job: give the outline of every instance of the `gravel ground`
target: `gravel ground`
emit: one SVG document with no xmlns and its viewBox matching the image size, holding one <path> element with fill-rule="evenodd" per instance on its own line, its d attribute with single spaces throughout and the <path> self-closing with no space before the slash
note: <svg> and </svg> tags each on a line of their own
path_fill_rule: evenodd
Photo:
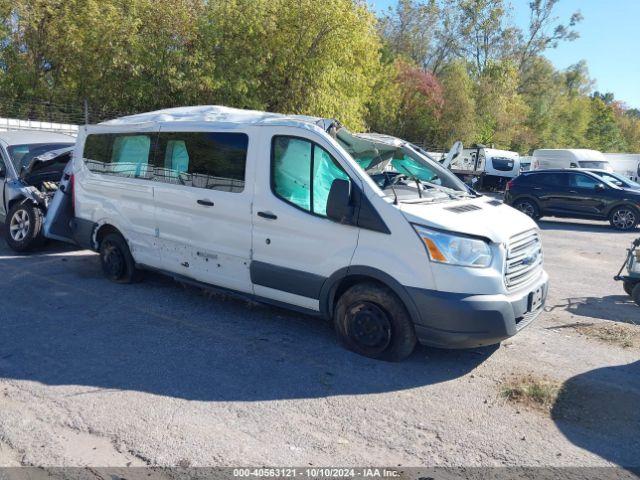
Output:
<svg viewBox="0 0 640 480">
<path fill-rule="evenodd" d="M 0 247 L 0 287 L 4 293 L 0 319 L 0 466 L 104 466 L 148 465 L 215 466 L 232 465 L 573 466 L 638 465 L 640 461 L 640 366 L 638 345 L 607 341 L 585 333 L 603 326 L 638 334 L 640 311 L 623 293 L 622 286 L 612 280 L 631 240 L 639 233 L 615 234 L 605 224 L 553 220 L 541 222 L 547 269 L 552 281 L 547 311 L 529 328 L 497 347 L 465 351 L 447 351 L 420 347 L 408 361 L 392 364 L 364 359 L 337 347 L 330 325 L 317 319 L 188 288 L 160 275 L 148 274 L 142 284 L 118 286 L 103 279 L 96 254 L 52 244 L 42 253 L 16 257 L 3 243 Z M 505 379 L 529 375 L 563 384 L 559 399 L 549 411 L 505 401 L 500 392 Z"/>
</svg>

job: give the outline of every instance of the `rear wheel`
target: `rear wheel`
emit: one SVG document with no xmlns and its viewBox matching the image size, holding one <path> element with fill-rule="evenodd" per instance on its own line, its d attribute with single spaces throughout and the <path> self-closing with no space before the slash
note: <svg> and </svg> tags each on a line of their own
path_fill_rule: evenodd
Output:
<svg viewBox="0 0 640 480">
<path fill-rule="evenodd" d="M 639 283 L 637 284 L 636 284 L 632 292 L 632 298 L 637 305 L 640 306 L 640 283 Z"/>
<path fill-rule="evenodd" d="M 611 225 L 618 230 L 630 230 L 635 228 L 638 224 L 640 220 L 640 216 L 635 208 L 627 206 L 621 206 L 615 208 L 611 213 L 609 219 Z"/>
<path fill-rule="evenodd" d="M 335 329 L 340 343 L 350 350 L 367 357 L 391 361 L 399 361 L 407 357 L 413 352 L 416 342 L 416 336 L 412 322 L 403 304 L 395 294 L 381 285 L 371 282 L 364 282 L 351 287 L 341 296 L 336 306 L 334 318 Z"/>
<path fill-rule="evenodd" d="M 627 294 L 631 296 L 634 288 L 639 282 L 637 281 L 626 280 L 624 281 L 623 282 L 623 286 L 624 290 Z"/>
<path fill-rule="evenodd" d="M 105 275 L 108 279 L 116 283 L 132 283 L 140 279 L 140 271 L 135 267 L 135 263 L 125 240 L 119 233 L 111 233 L 104 237 L 100 243 L 99 251 L 102 268 Z"/>
<path fill-rule="evenodd" d="M 15 251 L 20 253 L 25 252 L 42 245 L 44 241 L 43 229 L 44 215 L 40 207 L 28 201 L 14 204 L 8 212 L 5 228 L 5 240 L 9 247 Z"/>
<path fill-rule="evenodd" d="M 531 200 L 527 199 L 522 199 L 515 202 L 513 206 L 515 208 L 531 218 L 535 220 L 539 219 L 541 215 L 540 214 L 540 210 L 535 202 Z"/>
</svg>

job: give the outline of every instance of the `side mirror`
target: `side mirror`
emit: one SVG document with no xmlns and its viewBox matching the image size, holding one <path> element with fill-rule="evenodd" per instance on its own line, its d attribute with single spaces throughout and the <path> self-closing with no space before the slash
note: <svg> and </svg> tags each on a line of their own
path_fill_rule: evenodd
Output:
<svg viewBox="0 0 640 480">
<path fill-rule="evenodd" d="M 350 223 L 353 215 L 353 208 L 351 205 L 351 181 L 340 179 L 335 179 L 332 183 L 329 193 L 326 209 L 327 217 L 340 223 Z"/>
<path fill-rule="evenodd" d="M 605 184 L 601 183 L 597 184 L 595 187 L 596 192 L 597 191 L 602 191 L 606 190 L 606 188 Z"/>
</svg>

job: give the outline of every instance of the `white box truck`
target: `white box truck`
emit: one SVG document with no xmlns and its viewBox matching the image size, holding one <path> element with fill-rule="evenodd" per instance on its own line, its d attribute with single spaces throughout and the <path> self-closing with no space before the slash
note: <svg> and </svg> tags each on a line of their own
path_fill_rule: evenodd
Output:
<svg viewBox="0 0 640 480">
<path fill-rule="evenodd" d="M 571 168 L 584 168 L 605 170 L 611 172 L 613 171 L 605 156 L 600 151 L 587 149 L 538 149 L 533 152 L 533 157 L 531 165 L 531 170 Z"/>
</svg>

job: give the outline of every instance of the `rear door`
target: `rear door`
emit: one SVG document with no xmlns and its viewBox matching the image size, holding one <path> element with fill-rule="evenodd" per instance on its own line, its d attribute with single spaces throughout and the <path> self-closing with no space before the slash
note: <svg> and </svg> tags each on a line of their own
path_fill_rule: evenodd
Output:
<svg viewBox="0 0 640 480">
<path fill-rule="evenodd" d="M 357 227 L 339 224 L 326 218 L 326 205 L 332 182 L 336 179 L 354 180 L 355 176 L 348 173 L 348 164 L 339 162 L 340 154 L 329 141 L 311 131 L 295 128 L 281 127 L 276 134 L 265 128 L 257 169 L 253 216 L 253 260 L 251 264 L 251 275 L 256 295 L 318 311 L 320 291 L 325 280 L 337 270 L 349 266 L 357 245 L 359 231 Z"/>
<path fill-rule="evenodd" d="M 254 146 L 249 140 L 249 132 L 241 130 L 211 130 L 195 126 L 180 125 L 160 129 L 154 172 L 157 235 L 164 269 L 204 282 L 239 291 L 252 292 L 249 271 L 249 262 L 251 247 L 251 205 L 253 186 L 248 180 L 250 174 L 247 160 Z"/>
<path fill-rule="evenodd" d="M 551 212 L 563 210 L 566 199 L 567 178 L 565 173 L 559 172 L 550 172 L 548 173 L 537 173 L 531 176 L 531 191 L 538 200 L 540 205 L 544 211 Z"/>
</svg>

